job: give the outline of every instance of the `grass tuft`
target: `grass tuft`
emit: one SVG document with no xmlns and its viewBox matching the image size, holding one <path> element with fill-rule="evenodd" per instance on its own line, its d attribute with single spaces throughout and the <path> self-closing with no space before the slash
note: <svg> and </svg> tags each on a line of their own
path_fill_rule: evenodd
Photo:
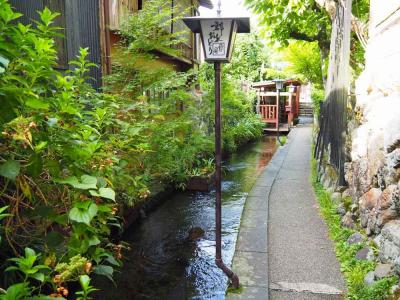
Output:
<svg viewBox="0 0 400 300">
<path fill-rule="evenodd" d="M 232 293 L 233 294 L 241 294 L 243 291 L 243 285 L 241 284 L 240 283 L 238 288 L 236 288 L 230 285 L 227 289 L 226 294 Z"/>
</svg>

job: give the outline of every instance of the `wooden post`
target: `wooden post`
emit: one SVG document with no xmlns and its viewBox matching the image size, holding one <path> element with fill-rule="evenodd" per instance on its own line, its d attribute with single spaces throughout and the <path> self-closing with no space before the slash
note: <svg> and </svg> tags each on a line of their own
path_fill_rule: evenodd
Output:
<svg viewBox="0 0 400 300">
<path fill-rule="evenodd" d="M 277 90 L 276 95 L 276 130 L 278 134 L 279 132 L 279 118 L 280 112 L 279 105 L 280 92 L 281 91 Z"/>
<path fill-rule="evenodd" d="M 289 100 L 288 102 L 290 110 L 288 114 L 288 127 L 290 128 L 293 122 L 293 100 L 292 98 L 293 94 L 291 91 L 289 94 Z"/>
</svg>

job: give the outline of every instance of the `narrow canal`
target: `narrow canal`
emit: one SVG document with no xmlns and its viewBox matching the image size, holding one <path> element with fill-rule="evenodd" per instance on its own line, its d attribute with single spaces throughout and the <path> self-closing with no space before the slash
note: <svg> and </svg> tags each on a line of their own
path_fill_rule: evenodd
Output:
<svg viewBox="0 0 400 300">
<path fill-rule="evenodd" d="M 215 246 L 214 206 L 215 192 L 178 192 L 173 195 L 140 223 L 126 233 L 123 239 L 131 244 L 131 250 L 127 255 L 120 273 L 115 278 L 116 288 L 110 283 L 102 287 L 101 299 L 169 299 L 173 300 L 188 299 L 224 299 L 225 291 L 227 287 L 227 278 L 214 264 Z M 264 137 L 259 141 L 249 144 L 233 155 L 224 163 L 222 215 L 222 239 L 223 259 L 229 266 L 232 260 L 243 207 L 247 195 L 259 174 L 265 167 L 270 160 L 276 148 L 276 139 L 272 137 Z M 189 235 L 196 236 L 188 240 Z"/>
</svg>

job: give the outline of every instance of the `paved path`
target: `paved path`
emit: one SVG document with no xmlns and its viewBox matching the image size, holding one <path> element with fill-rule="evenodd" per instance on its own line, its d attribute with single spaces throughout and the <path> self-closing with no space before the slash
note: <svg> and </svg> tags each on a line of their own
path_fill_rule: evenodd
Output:
<svg viewBox="0 0 400 300">
<path fill-rule="evenodd" d="M 306 300 L 321 299 L 343 299 L 342 292 L 345 286 L 333 248 L 333 243 L 329 240 L 326 226 L 319 213 L 315 196 L 309 181 L 310 173 L 311 127 L 299 127 L 292 130 L 289 136 L 288 143 L 277 151 L 273 158 L 256 182 L 246 201 L 242 217 L 242 221 L 233 262 L 233 269 L 239 276 L 244 290 L 239 294 L 229 294 L 226 299 L 258 299 L 262 300 L 273 299 L 302 299 Z"/>
</svg>

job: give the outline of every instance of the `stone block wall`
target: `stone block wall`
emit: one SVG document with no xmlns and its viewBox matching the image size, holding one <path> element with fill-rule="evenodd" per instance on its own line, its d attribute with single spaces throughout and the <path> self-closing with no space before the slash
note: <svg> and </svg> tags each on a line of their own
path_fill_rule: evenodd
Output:
<svg viewBox="0 0 400 300">
<path fill-rule="evenodd" d="M 346 214 L 347 221 L 350 217 L 356 223 L 365 229 L 366 233 L 374 239 L 379 249 L 379 259 L 385 263 L 394 263 L 400 273 L 400 4 L 398 0 L 370 0 L 371 10 L 368 46 L 366 52 L 366 67 L 356 84 L 356 92 L 357 96 L 355 117 L 359 126 L 351 129 L 351 161 L 346 164 L 346 180 L 349 185 L 349 190 L 345 192 L 352 197 L 354 210 Z"/>
</svg>

